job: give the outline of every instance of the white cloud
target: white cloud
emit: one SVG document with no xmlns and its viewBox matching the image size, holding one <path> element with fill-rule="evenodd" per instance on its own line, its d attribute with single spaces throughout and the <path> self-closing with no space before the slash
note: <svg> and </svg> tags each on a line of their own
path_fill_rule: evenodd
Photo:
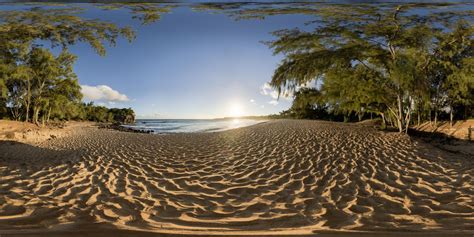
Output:
<svg viewBox="0 0 474 237">
<path fill-rule="evenodd" d="M 276 100 L 272 100 L 268 102 L 270 104 L 275 106 L 278 105 L 279 102 Z"/>
<path fill-rule="evenodd" d="M 270 96 L 273 100 L 277 100 L 279 98 L 278 95 L 278 91 L 271 87 L 269 83 L 265 83 L 265 84 L 261 86 L 260 91 L 261 94 L 266 96 Z M 291 100 L 293 96 L 293 94 L 291 93 L 284 93 L 286 94 L 281 94 L 280 97 L 281 98 L 288 100 Z"/>
<path fill-rule="evenodd" d="M 278 97 L 278 92 L 272 88 L 269 84 L 270 83 L 265 83 L 260 89 L 260 93 L 263 95 L 269 96 L 274 99 L 277 99 Z"/>
<path fill-rule="evenodd" d="M 254 99 L 250 99 L 250 103 L 255 103 L 255 100 Z"/>
<path fill-rule="evenodd" d="M 83 95 L 85 100 L 90 101 L 106 101 L 110 103 L 111 102 L 121 102 L 127 101 L 131 100 L 126 95 L 119 92 L 106 85 L 88 86 L 90 85 L 81 85 L 81 92 Z"/>
<path fill-rule="evenodd" d="M 263 105 L 260 106 L 262 109 L 266 107 Z"/>
</svg>

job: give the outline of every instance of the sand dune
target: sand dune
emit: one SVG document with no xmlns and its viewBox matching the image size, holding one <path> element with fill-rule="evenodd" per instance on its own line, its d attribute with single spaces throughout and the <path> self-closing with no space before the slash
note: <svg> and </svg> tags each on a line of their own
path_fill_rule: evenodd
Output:
<svg viewBox="0 0 474 237">
<path fill-rule="evenodd" d="M 395 133 L 383 133 L 367 127 L 337 123 L 310 121 L 283 121 L 279 120 L 244 128 L 215 133 L 158 135 L 126 133 L 89 127 L 78 129 L 69 136 L 50 140 L 34 145 L 0 141 L 0 233 L 42 230 L 54 231 L 95 229 L 103 227 L 171 233 L 218 234 L 244 234 L 255 233 L 308 234 L 320 231 L 366 231 L 370 232 L 413 231 L 434 231 L 472 233 L 474 229 L 474 159 L 446 152 Z"/>
</svg>

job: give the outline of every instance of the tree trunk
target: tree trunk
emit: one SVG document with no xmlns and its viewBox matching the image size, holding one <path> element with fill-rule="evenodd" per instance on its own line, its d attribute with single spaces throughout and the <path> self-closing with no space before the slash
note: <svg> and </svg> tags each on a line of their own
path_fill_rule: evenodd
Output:
<svg viewBox="0 0 474 237">
<path fill-rule="evenodd" d="M 437 128 L 437 121 L 438 113 L 437 109 L 435 109 L 434 122 L 434 127 Z"/>
<path fill-rule="evenodd" d="M 31 88 L 30 81 L 31 80 L 27 79 L 27 96 L 26 101 L 25 105 L 26 103 L 26 108 L 25 121 L 28 122 L 29 122 L 29 115 L 31 100 Z"/>
<path fill-rule="evenodd" d="M 410 110 L 407 114 L 406 120 L 405 123 L 405 132 L 407 135 L 408 131 L 410 124 L 411 119 L 411 115 Z"/>
<path fill-rule="evenodd" d="M 42 95 L 43 89 L 45 85 L 45 81 L 44 79 L 41 83 L 41 84 L 35 91 L 37 95 L 35 99 L 34 106 L 34 112 L 33 110 L 34 115 L 33 119 L 35 124 L 39 125 L 39 120 L 40 104 L 42 99 Z"/>
<path fill-rule="evenodd" d="M 29 100 L 26 104 L 25 119 L 26 122 L 29 122 L 29 115 L 30 105 Z"/>
<path fill-rule="evenodd" d="M 417 121 L 418 119 L 417 124 L 418 128 L 421 124 L 421 111 L 418 111 L 418 112 L 417 118 L 418 116 Z"/>
<path fill-rule="evenodd" d="M 450 112 L 450 128 L 454 127 L 453 126 L 453 119 L 454 113 L 453 112 L 453 108 L 451 105 Z"/>
<path fill-rule="evenodd" d="M 49 107 L 47 115 L 47 120 L 46 118 L 47 123 L 49 123 L 51 111 L 51 107 Z"/>
<path fill-rule="evenodd" d="M 349 122 L 350 118 L 352 112 L 347 113 L 349 114 L 344 114 L 344 123 L 345 123 Z"/>
<path fill-rule="evenodd" d="M 397 97 L 398 109 L 397 124 L 400 133 L 403 132 L 404 123 L 403 122 L 403 116 L 402 101 L 400 93 Z"/>
<path fill-rule="evenodd" d="M 430 108 L 429 113 L 429 117 L 428 115 L 429 119 L 429 123 L 432 128 L 432 111 Z"/>
<path fill-rule="evenodd" d="M 39 125 L 38 121 L 39 113 L 39 106 L 34 106 L 33 109 L 33 123 L 36 123 L 34 124 Z"/>
<path fill-rule="evenodd" d="M 405 127 L 405 133 L 408 133 L 409 126 L 410 126 L 412 110 L 412 103 L 413 101 L 411 97 L 408 97 L 409 101 L 408 110 L 404 119 Z"/>
<path fill-rule="evenodd" d="M 11 111 L 10 111 L 14 120 L 17 121 L 17 119 L 15 115 L 14 108 L 12 108 Z"/>
<path fill-rule="evenodd" d="M 384 113 L 381 113 L 382 121 L 382 129 L 386 129 L 386 121 Z"/>
<path fill-rule="evenodd" d="M 13 118 L 15 121 L 19 121 L 21 118 L 21 117 L 18 106 L 13 106 L 11 109 L 11 113 L 13 117 Z"/>
</svg>

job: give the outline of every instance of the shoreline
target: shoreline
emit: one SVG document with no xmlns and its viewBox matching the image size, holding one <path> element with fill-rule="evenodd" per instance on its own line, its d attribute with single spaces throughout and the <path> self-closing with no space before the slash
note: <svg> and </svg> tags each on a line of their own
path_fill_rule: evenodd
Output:
<svg viewBox="0 0 474 237">
<path fill-rule="evenodd" d="M 230 130 L 252 126 L 264 123 L 272 120 L 268 119 L 267 120 L 261 119 L 251 119 L 245 118 L 239 119 L 245 121 L 253 121 L 252 123 L 239 125 L 240 121 L 236 118 L 233 119 L 227 118 L 225 119 L 165 119 L 149 120 L 145 120 L 146 122 L 151 121 L 219 121 L 238 120 L 237 124 L 233 127 L 224 126 L 207 128 L 203 127 L 197 130 L 179 131 L 182 127 L 191 125 L 193 124 L 185 124 L 177 127 L 173 129 L 169 128 L 148 127 L 144 126 L 138 126 L 137 123 L 144 120 L 139 120 L 134 124 L 124 124 L 118 125 L 112 124 L 103 126 L 103 127 L 126 132 L 139 133 L 147 133 L 156 135 L 179 134 L 190 134 L 207 133 L 222 132 Z"/>
</svg>

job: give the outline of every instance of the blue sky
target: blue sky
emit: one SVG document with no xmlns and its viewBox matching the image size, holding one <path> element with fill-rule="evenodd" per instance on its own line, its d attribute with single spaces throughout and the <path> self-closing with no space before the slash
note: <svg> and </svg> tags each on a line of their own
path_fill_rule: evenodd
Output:
<svg viewBox="0 0 474 237">
<path fill-rule="evenodd" d="M 132 43 L 120 38 L 115 47 L 107 47 L 107 54 L 104 58 L 98 55 L 86 44 L 80 44 L 70 47 L 70 51 L 79 57 L 75 65 L 75 71 L 83 88 L 85 100 L 112 107 L 130 107 L 134 109 L 138 118 L 214 118 L 237 115 L 263 115 L 277 113 L 290 107 L 291 99 L 275 100 L 276 93 L 264 84 L 269 82 L 274 71 L 281 59 L 281 55 L 274 56 L 269 48 L 261 42 L 271 40 L 271 31 L 296 27 L 309 29 L 303 24 L 311 20 L 311 16 L 299 15 L 280 15 L 268 17 L 264 20 L 243 20 L 237 21 L 222 13 L 193 11 L 188 4 L 172 9 L 170 13 L 164 13 L 159 21 L 143 26 L 140 21 L 132 18 L 129 10 L 124 9 L 108 11 L 86 4 L 77 4 L 88 9 L 81 15 L 86 18 L 110 21 L 122 26 L 130 26 L 136 31 L 137 37 Z M 30 8 L 31 6 L 13 5 L 0 5 L 2 9 Z"/>
<path fill-rule="evenodd" d="M 130 25 L 137 32 L 137 38 L 131 44 L 121 38 L 115 47 L 108 47 L 106 57 L 98 56 L 88 45 L 80 44 L 69 48 L 78 58 L 75 69 L 81 84 L 87 86 L 85 91 L 86 97 L 109 107 L 132 107 L 140 118 L 212 118 L 236 115 L 261 115 L 277 113 L 291 106 L 291 100 L 286 99 L 274 100 L 274 93 L 268 88 L 263 88 L 265 83 L 270 81 L 273 71 L 281 60 L 281 56 L 273 56 L 271 50 L 260 42 L 272 39 L 270 32 L 284 28 L 303 27 L 305 22 L 309 20 L 309 16 L 289 15 L 271 17 L 264 20 L 246 20 L 236 21 L 225 15 L 206 12 L 196 12 L 188 7 L 173 8 L 171 13 L 164 14 L 160 20 L 149 25 L 143 25 L 137 20 L 133 20 L 127 10 L 109 11 L 91 8 L 82 15 L 88 18 L 98 18 L 111 21 L 123 26 Z"/>
</svg>

